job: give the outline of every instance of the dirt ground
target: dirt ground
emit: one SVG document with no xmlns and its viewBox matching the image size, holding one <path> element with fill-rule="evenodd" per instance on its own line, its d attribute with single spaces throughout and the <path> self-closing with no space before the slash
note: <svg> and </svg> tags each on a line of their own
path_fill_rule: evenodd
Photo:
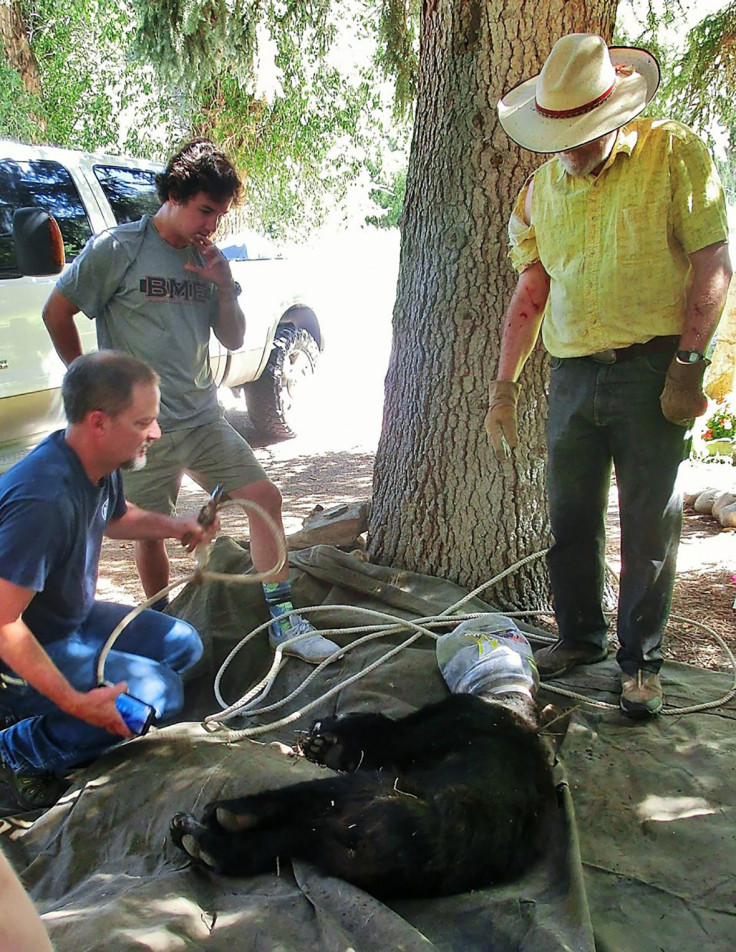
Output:
<svg viewBox="0 0 736 952">
<path fill-rule="evenodd" d="M 722 528 L 714 518 L 686 509 L 671 619 L 666 644 L 667 657 L 711 668 L 730 670 L 730 662 L 714 636 L 696 623 L 712 629 L 736 654 L 736 614 L 732 608 L 736 592 L 733 575 L 736 570 L 736 530 Z M 368 445 L 327 450 L 293 441 L 274 447 L 255 450 L 269 476 L 277 483 L 284 497 L 284 518 L 287 534 L 300 529 L 303 521 L 319 504 L 325 508 L 370 498 L 374 453 Z M 132 543 L 104 541 L 98 589 L 99 597 L 136 605 L 144 599 L 134 564 Z M 682 484 L 688 493 L 713 486 L 736 491 L 736 466 L 693 462 L 686 467 Z M 608 519 L 608 560 L 613 572 L 619 571 L 618 518 L 615 494 L 612 490 Z M 222 514 L 222 532 L 238 540 L 247 538 L 247 520 L 241 509 L 230 509 Z M 187 575 L 193 568 L 193 560 L 174 543 L 168 547 L 172 561 L 172 580 Z M 195 484 L 185 482 L 180 499 L 181 508 L 198 509 L 207 499 Z"/>
</svg>

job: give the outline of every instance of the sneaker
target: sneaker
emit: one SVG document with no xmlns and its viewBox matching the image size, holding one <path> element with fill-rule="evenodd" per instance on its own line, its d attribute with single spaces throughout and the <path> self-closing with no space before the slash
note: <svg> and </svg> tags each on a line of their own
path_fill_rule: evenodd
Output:
<svg viewBox="0 0 736 952">
<path fill-rule="evenodd" d="M 622 673 L 621 680 L 620 708 L 628 716 L 634 718 L 641 718 L 655 715 L 660 712 L 663 705 L 663 692 L 658 674 L 645 671 L 640 669 L 633 675 Z"/>
<path fill-rule="evenodd" d="M 19 806 L 28 811 L 48 808 L 55 805 L 72 783 L 68 780 L 57 777 L 53 774 L 46 772 L 34 774 L 21 774 L 15 771 L 0 757 L 0 781 L 4 782 L 10 789 L 13 796 Z"/>
<path fill-rule="evenodd" d="M 339 649 L 338 645 L 320 635 L 307 619 L 295 614 L 291 616 L 291 624 L 288 630 L 282 631 L 280 626 L 272 625 L 269 637 L 269 643 L 274 650 L 280 645 L 285 645 L 283 653 L 313 664 L 319 664 Z M 286 643 L 299 636 L 305 635 L 314 632 L 313 637 L 305 637 L 291 645 Z"/>
<path fill-rule="evenodd" d="M 541 681 L 548 680 L 559 676 L 572 670 L 577 666 L 597 663 L 605 660 L 609 654 L 607 646 L 600 647 L 595 645 L 569 644 L 559 641 L 552 645 L 538 650 L 534 654 L 534 659 Z"/>
</svg>

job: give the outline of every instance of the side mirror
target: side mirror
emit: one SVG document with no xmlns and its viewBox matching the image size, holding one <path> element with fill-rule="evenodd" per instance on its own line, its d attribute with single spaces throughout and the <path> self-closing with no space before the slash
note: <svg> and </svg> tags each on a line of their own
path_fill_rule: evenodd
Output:
<svg viewBox="0 0 736 952">
<path fill-rule="evenodd" d="M 42 276 L 59 274 L 65 265 L 65 255 L 63 238 L 57 222 L 50 214 L 37 207 L 16 209 L 13 216 L 13 232 L 18 270 L 25 276 Z"/>
</svg>

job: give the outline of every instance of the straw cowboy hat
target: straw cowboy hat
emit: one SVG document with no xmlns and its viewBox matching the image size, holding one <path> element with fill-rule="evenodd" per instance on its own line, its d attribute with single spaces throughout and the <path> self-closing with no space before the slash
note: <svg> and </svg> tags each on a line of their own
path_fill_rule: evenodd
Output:
<svg viewBox="0 0 736 952">
<path fill-rule="evenodd" d="M 592 34 L 570 34 L 559 39 L 550 53 L 540 74 L 511 89 L 498 103 L 499 120 L 506 133 L 522 147 L 535 152 L 551 153 L 572 149 L 616 130 L 644 110 L 653 97 L 659 84 L 660 72 L 657 59 L 645 50 L 631 47 L 608 47 L 602 37 Z"/>
</svg>

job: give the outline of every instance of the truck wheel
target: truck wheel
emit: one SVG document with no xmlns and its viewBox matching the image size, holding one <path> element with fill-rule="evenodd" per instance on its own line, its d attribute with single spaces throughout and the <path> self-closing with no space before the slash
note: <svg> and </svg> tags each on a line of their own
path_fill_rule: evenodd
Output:
<svg viewBox="0 0 736 952">
<path fill-rule="evenodd" d="M 278 330 L 268 362 L 260 377 L 244 386 L 246 405 L 253 425 L 260 435 L 274 442 L 293 438 L 297 433 L 301 407 L 296 402 L 304 399 L 305 384 L 310 382 L 314 374 L 319 354 L 318 345 L 310 333 L 302 328 L 287 325 Z"/>
</svg>

